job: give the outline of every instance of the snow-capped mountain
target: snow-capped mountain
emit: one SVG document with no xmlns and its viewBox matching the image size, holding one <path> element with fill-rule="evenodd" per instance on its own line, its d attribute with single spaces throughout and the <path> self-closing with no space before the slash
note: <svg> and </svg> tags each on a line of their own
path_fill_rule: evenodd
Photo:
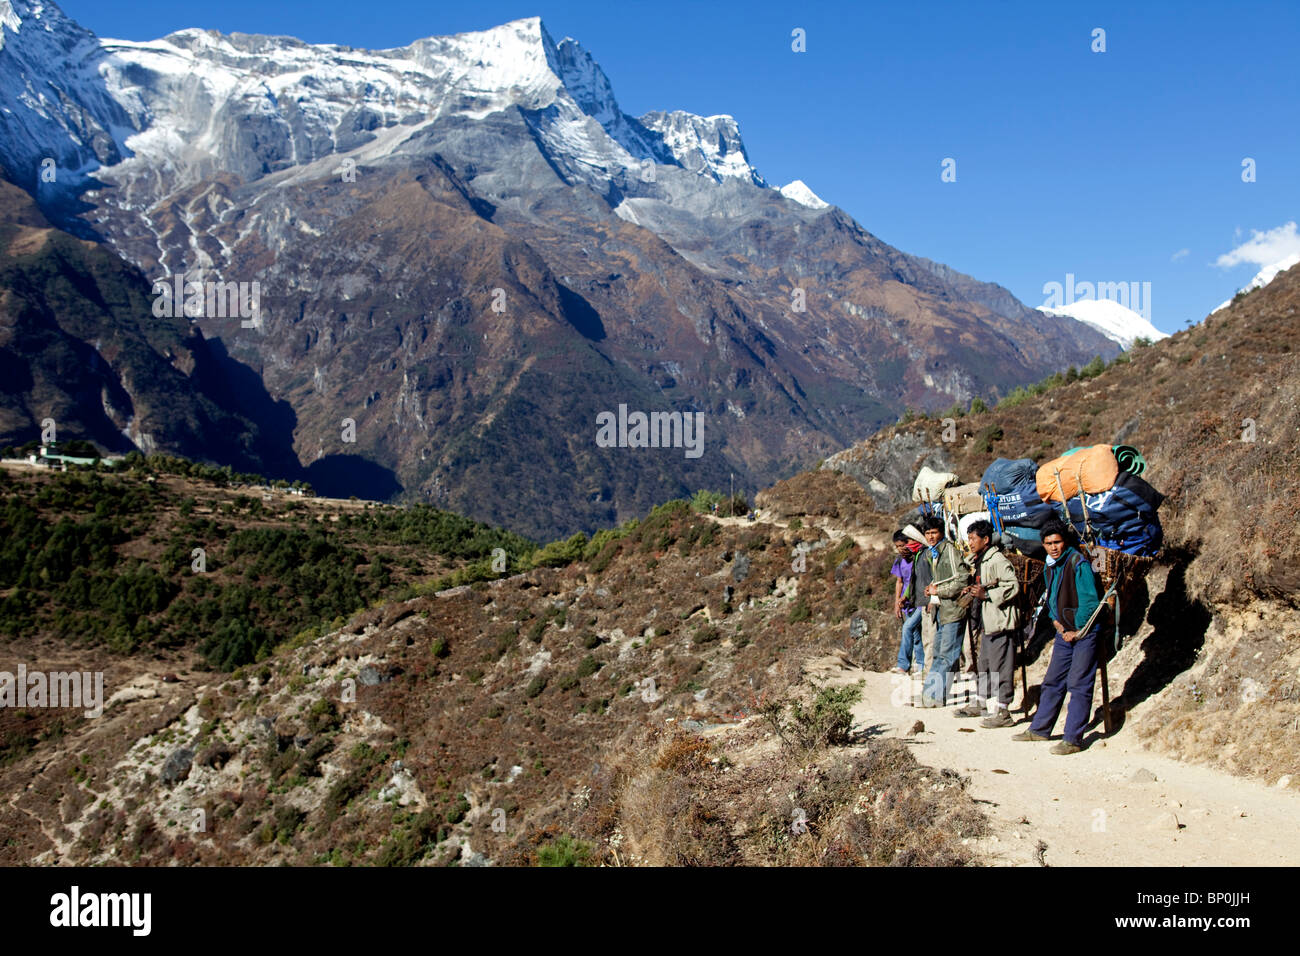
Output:
<svg viewBox="0 0 1300 956">
<path fill-rule="evenodd" d="M 20 180 L 35 181 L 41 160 L 52 155 L 58 166 L 60 186 L 76 188 L 90 174 L 112 166 L 112 181 L 122 184 L 133 178 L 134 167 L 146 167 L 175 189 L 223 170 L 250 179 L 331 156 L 365 159 L 390 150 L 428 124 L 455 118 L 478 121 L 511 108 L 521 111 L 570 179 L 596 184 L 647 163 L 673 165 L 716 180 L 735 178 L 762 185 L 762 177 L 750 165 L 735 121 L 729 116 L 701 117 L 679 111 L 634 118 L 621 112 L 605 73 L 573 38 L 554 42 L 537 16 L 482 31 L 419 40 L 404 48 L 375 51 L 303 43 L 293 39 L 186 29 L 149 43 L 97 38 L 63 15 L 55 5 L 32 0 L 0 0 L 0 135 Z"/>
<path fill-rule="evenodd" d="M 1041 311 L 1051 314 L 1070 317 L 1095 329 L 1125 349 L 1129 349 L 1137 338 L 1143 338 L 1153 341 L 1167 337 L 1166 333 L 1161 332 L 1142 315 L 1118 302 L 1108 299 L 1082 299 L 1059 307 L 1042 307 Z"/>
<path fill-rule="evenodd" d="M 381 51 L 190 28 L 150 42 L 102 40 L 39 0 L 0 0 L 0 165 L 63 227 L 100 240 L 140 271 L 137 302 L 178 277 L 259 286 L 260 318 L 249 328 L 223 312 L 192 317 L 221 364 L 232 412 L 259 424 L 259 439 L 300 464 L 315 487 L 330 493 L 429 500 L 543 539 L 622 521 L 671 495 L 726 485 L 730 471 L 753 484 L 777 480 L 794 464 L 833 453 L 910 407 L 938 408 L 1000 393 L 1117 348 L 1094 328 L 1027 308 L 1005 289 L 889 246 L 796 180 L 778 191 L 752 165 L 734 117 L 659 110 L 636 118 L 622 111 L 605 72 L 574 39 L 554 42 L 538 17 Z M 588 433 L 597 413 L 620 406 L 706 413 L 709 451 L 701 457 L 604 454 Z M 340 444 L 339 421 L 356 421 L 356 443 Z M 46 158 L 54 160 L 55 182 L 40 175 Z"/>
</svg>

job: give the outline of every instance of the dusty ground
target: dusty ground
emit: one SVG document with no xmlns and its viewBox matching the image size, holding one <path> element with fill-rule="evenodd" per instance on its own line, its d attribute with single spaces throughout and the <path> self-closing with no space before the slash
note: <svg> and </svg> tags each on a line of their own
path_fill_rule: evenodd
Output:
<svg viewBox="0 0 1300 956">
<path fill-rule="evenodd" d="M 809 663 L 808 674 L 814 681 L 836 685 L 864 680 L 864 699 L 854 710 L 858 725 L 906 739 L 919 761 L 930 766 L 951 768 L 971 778 L 969 793 L 989 816 L 994 833 L 979 842 L 989 864 L 1035 866 L 1038 841 L 1047 843 L 1045 859 L 1049 865 L 1110 866 L 1224 866 L 1295 865 L 1300 862 L 1300 829 L 1294 824 L 1300 809 L 1300 792 L 1230 775 L 1211 767 L 1190 765 L 1144 750 L 1131 730 L 1122 730 L 1108 740 L 1097 739 L 1082 753 L 1065 757 L 1050 754 L 1051 744 L 1018 743 L 1009 738 L 1028 724 L 1001 730 L 981 729 L 977 720 L 956 718 L 951 707 L 938 710 L 898 706 L 900 677 L 863 670 L 834 655 Z M 926 729 L 912 737 L 906 735 L 918 719 Z"/>
</svg>

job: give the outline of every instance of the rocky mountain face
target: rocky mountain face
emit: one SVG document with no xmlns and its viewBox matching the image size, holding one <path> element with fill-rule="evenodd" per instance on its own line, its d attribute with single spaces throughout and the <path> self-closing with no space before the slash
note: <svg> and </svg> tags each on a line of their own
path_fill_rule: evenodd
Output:
<svg viewBox="0 0 1300 956">
<path fill-rule="evenodd" d="M 188 317 L 256 379 L 261 395 L 246 408 L 272 443 L 322 491 L 437 503 L 542 538 L 613 523 L 696 487 L 767 484 L 895 419 L 904 406 L 935 408 L 999 393 L 1068 365 L 1116 354 L 1115 343 L 1080 323 L 1027 309 L 1005 290 L 891 248 L 837 208 L 770 187 L 750 162 L 734 118 L 659 111 L 633 118 L 620 109 L 607 76 L 576 40 L 553 41 L 537 17 L 381 52 L 192 29 L 147 43 L 97 39 L 47 3 L 0 0 L 0 161 L 63 227 L 102 241 L 153 281 L 221 281 L 256 290 L 257 321 L 206 312 Z M 667 448 L 639 447 L 635 431 L 611 448 L 596 443 L 596 415 L 629 410 L 702 414 L 703 454 L 692 458 L 665 433 Z"/>
<path fill-rule="evenodd" d="M 0 444 L 21 444 L 34 439 L 45 441 L 49 422 L 56 440 L 86 437 L 108 452 L 167 450 L 199 458 L 218 460 L 240 470 L 293 471 L 298 464 L 266 441 L 260 423 L 239 409 L 261 391 L 247 372 L 182 317 L 153 318 L 146 280 L 132 267 L 103 245 L 78 239 L 50 225 L 27 193 L 0 179 Z"/>
</svg>

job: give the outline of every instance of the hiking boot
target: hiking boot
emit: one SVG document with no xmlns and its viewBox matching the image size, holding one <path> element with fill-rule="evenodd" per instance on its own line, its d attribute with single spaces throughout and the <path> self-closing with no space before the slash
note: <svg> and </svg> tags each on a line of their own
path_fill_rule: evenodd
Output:
<svg viewBox="0 0 1300 956">
<path fill-rule="evenodd" d="M 1017 734 L 1012 736 L 1011 740 L 1026 742 L 1046 742 L 1051 738 L 1036 733 L 1029 729 L 1027 729 Z"/>
<path fill-rule="evenodd" d="M 1075 744 L 1063 740 L 1051 749 L 1051 753 L 1057 755 L 1069 755 L 1081 752 L 1082 748 Z"/>
<path fill-rule="evenodd" d="M 986 716 L 986 711 L 982 708 L 973 703 L 968 703 L 954 711 L 954 716 L 965 718 L 976 718 Z"/>
<path fill-rule="evenodd" d="M 1013 726 L 1015 722 L 1010 717 L 1006 709 L 999 709 L 996 714 L 988 717 L 982 721 L 981 726 L 987 729 L 995 729 Z"/>
</svg>

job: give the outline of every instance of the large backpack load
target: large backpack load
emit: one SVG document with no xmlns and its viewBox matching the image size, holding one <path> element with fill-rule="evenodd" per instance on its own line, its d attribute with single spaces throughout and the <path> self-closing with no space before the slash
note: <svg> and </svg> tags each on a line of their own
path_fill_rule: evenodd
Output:
<svg viewBox="0 0 1300 956">
<path fill-rule="evenodd" d="M 988 496 L 989 505 L 997 511 L 1003 525 L 1030 528 L 1039 528 L 1053 516 L 1054 510 L 1040 497 L 1036 484 L 1037 467 L 1031 458 L 1010 460 L 998 458 L 986 469 L 979 485 L 982 494 Z"/>
<path fill-rule="evenodd" d="M 1036 472 L 1036 485 L 1039 496 L 1045 502 L 1067 500 L 1081 493 L 1097 494 L 1112 489 L 1119 474 L 1119 467 L 1111 445 L 1096 445 L 1086 448 L 1075 448 L 1041 466 Z"/>
<path fill-rule="evenodd" d="M 1044 556 L 1040 529 L 1054 517 L 1068 522 L 1087 545 L 1132 557 L 1149 558 L 1160 552 L 1164 538 L 1157 511 L 1164 497 L 1138 475 L 1147 467 L 1138 450 L 1129 446 L 1096 445 L 1074 448 L 1038 467 L 1031 459 L 998 459 L 988 466 L 978 483 L 959 485 L 957 475 L 921 468 L 914 485 L 913 499 L 922 502 L 922 512 L 942 515 L 947 536 L 964 544 L 964 532 L 972 521 L 987 517 L 1007 548 L 1039 560 Z"/>
<path fill-rule="evenodd" d="M 1039 559 L 1042 554 L 1041 529 L 1052 517 L 1067 521 L 1087 543 L 1129 555 L 1149 557 L 1159 552 L 1164 539 L 1157 512 L 1164 498 L 1138 475 L 1147 467 L 1138 450 L 1129 446 L 1098 445 L 1073 449 L 1037 467 L 1031 459 L 998 459 L 988 466 L 978 487 L 1006 546 Z"/>
<path fill-rule="evenodd" d="M 1076 448 L 1039 468 L 1036 485 L 1040 491 L 1047 491 L 1043 501 L 1053 501 L 1058 512 L 1085 540 L 1105 549 L 1143 557 L 1155 556 L 1162 547 L 1163 535 L 1157 512 L 1163 496 L 1130 470 L 1121 469 L 1111 446 L 1097 445 L 1090 448 Z M 1129 448 L 1129 462 L 1138 453 Z"/>
<path fill-rule="evenodd" d="M 944 491 L 942 501 L 945 515 L 961 516 L 984 510 L 986 506 L 986 502 L 981 495 L 979 483 L 973 483 L 951 487 Z"/>
<path fill-rule="evenodd" d="M 1033 483 L 1036 478 L 1038 467 L 1031 458 L 1011 459 L 998 458 L 986 468 L 980 483 L 981 489 L 991 492 L 1005 492 L 1013 488 L 1022 486 L 1027 483 Z"/>
<path fill-rule="evenodd" d="M 960 483 L 956 473 L 935 471 L 927 466 L 922 466 L 914 482 L 912 497 L 912 502 L 941 502 L 944 490 L 948 487 Z"/>
</svg>

